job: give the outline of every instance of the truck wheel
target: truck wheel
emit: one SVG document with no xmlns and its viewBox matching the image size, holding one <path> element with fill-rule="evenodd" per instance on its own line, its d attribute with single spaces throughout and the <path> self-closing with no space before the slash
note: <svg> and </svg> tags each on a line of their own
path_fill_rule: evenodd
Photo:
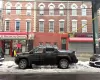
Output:
<svg viewBox="0 0 100 80">
<path fill-rule="evenodd" d="M 60 59 L 59 61 L 58 68 L 65 69 L 67 69 L 69 67 L 69 63 L 67 59 Z"/>
<path fill-rule="evenodd" d="M 21 59 L 19 62 L 19 67 L 20 69 L 24 69 L 27 68 L 28 64 L 27 60 L 25 59 Z"/>
</svg>

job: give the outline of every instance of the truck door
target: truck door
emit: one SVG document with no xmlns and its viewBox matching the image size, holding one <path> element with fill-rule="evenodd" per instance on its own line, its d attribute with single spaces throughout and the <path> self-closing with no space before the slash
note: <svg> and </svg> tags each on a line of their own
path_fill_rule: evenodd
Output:
<svg viewBox="0 0 100 80">
<path fill-rule="evenodd" d="M 44 63 L 49 65 L 50 64 L 55 64 L 56 62 L 56 57 L 57 53 L 55 53 L 55 49 L 53 48 L 46 48 L 45 52 L 44 55 L 45 53 L 44 58 Z"/>
<path fill-rule="evenodd" d="M 32 63 L 35 64 L 42 64 L 43 63 L 42 60 L 43 62 L 42 58 L 43 54 L 42 56 L 43 52 L 43 48 L 38 48 L 37 50 L 33 52 L 34 53 L 30 55 Z"/>
</svg>

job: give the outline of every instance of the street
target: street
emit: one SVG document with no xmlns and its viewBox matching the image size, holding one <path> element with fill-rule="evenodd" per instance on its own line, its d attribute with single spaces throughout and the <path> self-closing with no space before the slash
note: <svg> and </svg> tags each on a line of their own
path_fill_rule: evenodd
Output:
<svg viewBox="0 0 100 80">
<path fill-rule="evenodd" d="M 54 73 L 46 74 L 42 73 L 40 74 L 4 74 L 0 75 L 0 80 L 100 80 L 100 74 L 98 73 L 60 73 L 52 74 Z"/>
</svg>

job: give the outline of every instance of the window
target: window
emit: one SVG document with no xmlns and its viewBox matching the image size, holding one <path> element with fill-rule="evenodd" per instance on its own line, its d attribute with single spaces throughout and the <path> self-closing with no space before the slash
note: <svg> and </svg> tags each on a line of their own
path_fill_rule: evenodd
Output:
<svg viewBox="0 0 100 80">
<path fill-rule="evenodd" d="M 64 7 L 60 7 L 59 13 L 60 15 L 64 15 Z"/>
<path fill-rule="evenodd" d="M 49 10 L 49 15 L 54 15 L 54 6 L 52 5 L 50 5 Z"/>
<path fill-rule="evenodd" d="M 82 8 L 81 13 L 82 11 L 82 16 L 86 16 L 86 10 L 87 6 L 84 4 L 82 5 L 81 6 L 81 10 Z"/>
<path fill-rule="evenodd" d="M 26 21 L 26 32 L 31 32 L 31 22 L 30 21 Z"/>
<path fill-rule="evenodd" d="M 17 20 L 16 23 L 16 31 L 19 31 L 20 29 L 20 21 Z"/>
<path fill-rule="evenodd" d="M 44 32 L 44 21 L 39 21 L 39 32 Z"/>
<path fill-rule="evenodd" d="M 72 32 L 77 32 L 77 20 L 72 20 Z"/>
<path fill-rule="evenodd" d="M 21 14 L 21 5 L 22 4 L 18 3 L 16 5 L 16 14 L 19 15 Z"/>
<path fill-rule="evenodd" d="M 43 48 L 38 48 L 39 49 L 35 50 L 35 53 L 43 53 Z"/>
<path fill-rule="evenodd" d="M 46 42 L 46 46 L 50 46 L 51 45 L 50 42 Z"/>
<path fill-rule="evenodd" d="M 6 6 L 6 14 L 10 14 L 11 12 L 11 8 L 12 4 L 9 2 L 7 2 L 5 6 Z"/>
<path fill-rule="evenodd" d="M 49 32 L 54 32 L 54 21 L 49 21 Z"/>
<path fill-rule="evenodd" d="M 27 8 L 26 15 L 31 15 L 31 6 L 28 6 Z"/>
<path fill-rule="evenodd" d="M 46 48 L 46 53 L 53 53 L 55 49 L 53 48 Z"/>
<path fill-rule="evenodd" d="M 87 32 L 87 20 L 82 20 L 82 32 Z"/>
<path fill-rule="evenodd" d="M 39 42 L 39 46 L 43 46 L 43 42 Z"/>
<path fill-rule="evenodd" d="M 44 13 L 44 6 L 42 4 L 40 7 L 40 13 L 38 14 L 43 15 Z"/>
<path fill-rule="evenodd" d="M 76 16 L 77 14 L 77 8 L 78 8 L 76 4 L 72 4 L 71 6 L 72 12 L 72 16 Z"/>
<path fill-rule="evenodd" d="M 6 20 L 5 23 L 5 31 L 9 31 L 10 27 L 9 24 L 10 24 L 9 20 Z"/>
<path fill-rule="evenodd" d="M 27 15 L 31 15 L 31 11 L 32 5 L 33 4 L 30 3 L 26 4 L 26 9 L 27 7 L 26 14 Z"/>
<path fill-rule="evenodd" d="M 60 32 L 64 32 L 64 21 L 59 21 L 59 24 Z"/>
</svg>

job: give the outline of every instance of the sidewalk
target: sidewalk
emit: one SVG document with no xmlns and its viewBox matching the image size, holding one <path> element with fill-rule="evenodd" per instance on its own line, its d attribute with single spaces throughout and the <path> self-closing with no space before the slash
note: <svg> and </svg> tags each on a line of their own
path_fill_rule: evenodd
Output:
<svg viewBox="0 0 100 80">
<path fill-rule="evenodd" d="M 5 61 L 14 61 L 14 57 L 12 57 L 9 55 L 5 55 Z"/>
</svg>

